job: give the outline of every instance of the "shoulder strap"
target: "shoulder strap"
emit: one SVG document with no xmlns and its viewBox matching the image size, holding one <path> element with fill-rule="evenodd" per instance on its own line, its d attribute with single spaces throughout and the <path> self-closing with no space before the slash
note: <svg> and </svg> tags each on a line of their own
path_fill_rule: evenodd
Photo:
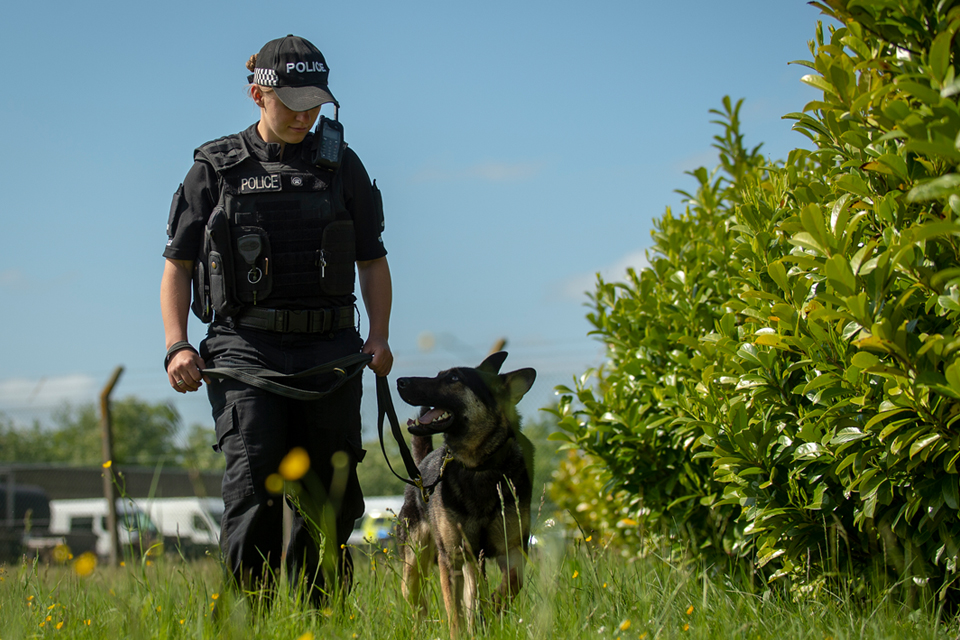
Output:
<svg viewBox="0 0 960 640">
<path fill-rule="evenodd" d="M 241 163 L 250 156 L 240 134 L 233 134 L 206 143 L 194 151 L 194 158 L 204 160 L 210 163 L 219 174 Z"/>
</svg>

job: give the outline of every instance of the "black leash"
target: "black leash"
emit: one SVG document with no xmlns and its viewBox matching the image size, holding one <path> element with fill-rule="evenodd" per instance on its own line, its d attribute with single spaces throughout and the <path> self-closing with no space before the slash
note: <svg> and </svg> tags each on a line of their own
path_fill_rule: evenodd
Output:
<svg viewBox="0 0 960 640">
<path fill-rule="evenodd" d="M 376 380 L 378 407 L 378 434 L 383 455 L 391 472 L 399 479 L 409 485 L 416 487 L 420 492 L 424 502 L 428 502 L 433 489 L 439 481 L 439 477 L 435 482 L 428 486 L 424 485 L 422 476 L 414 460 L 401 430 L 393 403 L 389 384 L 386 377 L 378 376 Z M 383 425 L 385 415 L 389 420 L 392 432 L 397 443 L 408 477 L 404 478 L 394 470 L 385 449 Z"/>
<path fill-rule="evenodd" d="M 272 370 L 255 367 L 215 367 L 202 370 L 204 375 L 216 378 L 231 378 L 257 388 L 289 398 L 308 401 L 318 400 L 328 395 L 361 372 L 372 359 L 372 355 L 358 353 L 293 374 L 283 374 Z M 376 385 L 378 412 L 378 432 L 382 453 L 391 472 L 399 479 L 405 483 L 418 488 L 425 501 L 429 500 L 430 493 L 440 479 L 426 487 L 401 430 L 394 406 L 387 377 L 376 376 Z M 391 430 L 399 448 L 408 477 L 404 478 L 394 470 L 385 449 L 383 424 L 385 417 L 389 419 Z M 318 391 L 308 391 L 275 381 L 312 377 L 330 373 L 335 374 L 335 378 L 326 389 Z"/>
<path fill-rule="evenodd" d="M 286 397 L 298 400 L 319 400 L 336 390 L 346 382 L 362 372 L 363 368 L 373 359 L 369 354 L 357 353 L 293 374 L 285 374 L 258 367 L 215 367 L 202 370 L 203 375 L 218 378 L 231 378 L 260 389 Z M 320 391 L 310 391 L 297 388 L 275 381 L 275 379 L 288 380 L 322 375 L 330 373 L 336 376 L 327 388 Z"/>
</svg>

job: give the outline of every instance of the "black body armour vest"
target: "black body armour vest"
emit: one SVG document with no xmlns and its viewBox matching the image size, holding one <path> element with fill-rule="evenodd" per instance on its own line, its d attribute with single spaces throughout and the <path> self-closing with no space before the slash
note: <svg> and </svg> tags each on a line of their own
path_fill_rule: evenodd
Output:
<svg viewBox="0 0 960 640">
<path fill-rule="evenodd" d="M 353 295 L 355 278 L 355 237 L 352 219 L 344 204 L 339 173 L 319 168 L 302 158 L 271 162 L 260 161 L 249 153 L 239 133 L 205 144 L 196 151 L 195 158 L 210 162 L 220 179 L 220 198 L 206 225 L 202 254 L 195 267 L 193 312 L 204 322 L 210 322 L 215 311 L 218 317 L 231 316 L 250 306 L 290 309 L 309 309 L 329 306 L 329 298 Z M 309 138 L 302 143 L 305 152 L 311 147 Z"/>
</svg>

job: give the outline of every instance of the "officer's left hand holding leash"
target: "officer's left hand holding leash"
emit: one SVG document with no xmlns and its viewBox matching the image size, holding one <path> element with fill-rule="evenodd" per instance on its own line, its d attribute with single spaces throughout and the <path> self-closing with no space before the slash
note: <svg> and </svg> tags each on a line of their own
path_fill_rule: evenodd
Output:
<svg viewBox="0 0 960 640">
<path fill-rule="evenodd" d="M 372 336 L 367 339 L 362 349 L 362 353 L 368 354 L 373 356 L 372 361 L 367 365 L 378 377 L 385 377 L 390 373 L 393 363 L 393 356 L 388 343 L 387 339 Z"/>
<path fill-rule="evenodd" d="M 165 359 L 165 366 L 168 376 L 168 380 L 174 390 L 183 393 L 199 390 L 204 379 L 202 370 L 206 368 L 204 361 L 193 347 L 186 342 L 178 342 L 171 346 Z"/>
</svg>

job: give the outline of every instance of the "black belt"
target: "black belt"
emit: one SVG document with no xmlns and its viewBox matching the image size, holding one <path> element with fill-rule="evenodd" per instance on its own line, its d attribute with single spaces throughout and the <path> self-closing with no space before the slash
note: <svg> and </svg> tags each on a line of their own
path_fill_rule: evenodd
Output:
<svg viewBox="0 0 960 640">
<path fill-rule="evenodd" d="M 241 327 L 286 333 L 323 333 L 356 326 L 355 319 L 355 311 L 353 305 L 337 308 L 302 310 L 268 309 L 253 307 L 245 309 L 233 318 L 234 324 Z"/>
</svg>

